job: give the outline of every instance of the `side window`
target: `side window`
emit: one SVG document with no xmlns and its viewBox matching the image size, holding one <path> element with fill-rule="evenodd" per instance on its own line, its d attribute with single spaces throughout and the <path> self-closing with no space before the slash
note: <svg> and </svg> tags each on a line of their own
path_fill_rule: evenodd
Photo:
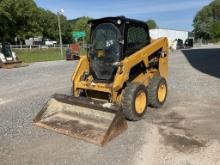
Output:
<svg viewBox="0 0 220 165">
<path fill-rule="evenodd" d="M 148 42 L 148 35 L 143 27 L 138 27 L 132 26 L 128 28 L 127 36 L 126 53 L 127 55 L 131 54 L 145 46 Z"/>
</svg>

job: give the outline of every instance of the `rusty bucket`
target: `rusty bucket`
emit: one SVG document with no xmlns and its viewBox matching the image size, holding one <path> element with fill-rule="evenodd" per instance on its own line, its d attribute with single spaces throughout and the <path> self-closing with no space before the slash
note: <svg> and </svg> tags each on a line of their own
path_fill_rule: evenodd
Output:
<svg viewBox="0 0 220 165">
<path fill-rule="evenodd" d="M 95 101 L 87 98 L 83 98 L 63 95 L 55 94 L 47 103 L 43 108 L 38 114 L 33 121 L 35 125 L 55 131 L 75 138 L 84 140 L 91 143 L 97 144 L 102 146 L 115 137 L 127 129 L 127 123 L 123 114 L 121 108 L 114 105 L 106 106 L 106 103 Z"/>
</svg>

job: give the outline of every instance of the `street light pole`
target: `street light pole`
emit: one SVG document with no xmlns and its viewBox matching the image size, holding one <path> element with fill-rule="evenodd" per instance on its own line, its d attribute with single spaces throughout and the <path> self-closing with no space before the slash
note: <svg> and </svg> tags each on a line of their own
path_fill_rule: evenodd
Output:
<svg viewBox="0 0 220 165">
<path fill-rule="evenodd" d="M 59 32 L 60 44 L 60 55 L 63 56 L 63 50 L 62 39 L 62 35 L 61 31 L 62 33 L 61 29 L 61 25 L 60 16 L 64 11 L 62 8 L 58 13 L 57 11 L 58 21 Z"/>
</svg>

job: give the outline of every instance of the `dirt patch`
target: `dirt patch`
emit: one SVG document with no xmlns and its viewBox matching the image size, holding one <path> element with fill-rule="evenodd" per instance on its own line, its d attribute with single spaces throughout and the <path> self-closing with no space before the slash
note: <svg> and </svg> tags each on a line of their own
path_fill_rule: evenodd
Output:
<svg viewBox="0 0 220 165">
<path fill-rule="evenodd" d="M 199 138 L 193 135 L 192 129 L 190 127 L 190 121 L 188 121 L 181 115 L 175 112 L 172 112 L 168 114 L 163 116 L 159 119 L 153 121 L 153 123 L 159 126 L 158 131 L 159 129 L 159 132 L 162 136 L 164 145 L 172 146 L 172 147 L 181 152 L 187 153 L 191 153 L 192 152 L 196 149 L 207 146 L 206 145 L 206 140 Z"/>
<path fill-rule="evenodd" d="M 161 116 L 157 119 L 153 120 L 153 123 L 159 125 L 159 126 L 168 127 L 176 129 L 184 130 L 188 130 L 189 128 L 188 129 L 185 125 L 183 126 L 182 127 L 181 122 L 184 122 L 185 118 L 177 113 L 176 112 L 172 112 L 163 116 Z"/>
<path fill-rule="evenodd" d="M 204 147 L 206 146 L 206 142 L 205 141 L 184 135 L 180 135 L 171 133 L 172 134 L 166 134 L 164 130 L 163 129 L 159 129 L 159 133 L 164 137 L 164 143 L 165 145 L 169 145 L 181 152 L 186 152 L 188 153 L 193 151 L 197 148 Z"/>
</svg>

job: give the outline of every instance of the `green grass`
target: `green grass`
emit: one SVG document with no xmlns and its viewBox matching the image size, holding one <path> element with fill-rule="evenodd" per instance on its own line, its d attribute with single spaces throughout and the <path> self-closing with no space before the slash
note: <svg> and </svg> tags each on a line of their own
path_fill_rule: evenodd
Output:
<svg viewBox="0 0 220 165">
<path fill-rule="evenodd" d="M 13 50 L 16 54 L 19 59 L 26 63 L 40 62 L 45 61 L 49 61 L 64 60 L 65 58 L 65 49 L 62 57 L 60 54 L 60 49 L 56 48 L 41 49 L 35 48 L 33 49 L 17 49 Z"/>
</svg>

